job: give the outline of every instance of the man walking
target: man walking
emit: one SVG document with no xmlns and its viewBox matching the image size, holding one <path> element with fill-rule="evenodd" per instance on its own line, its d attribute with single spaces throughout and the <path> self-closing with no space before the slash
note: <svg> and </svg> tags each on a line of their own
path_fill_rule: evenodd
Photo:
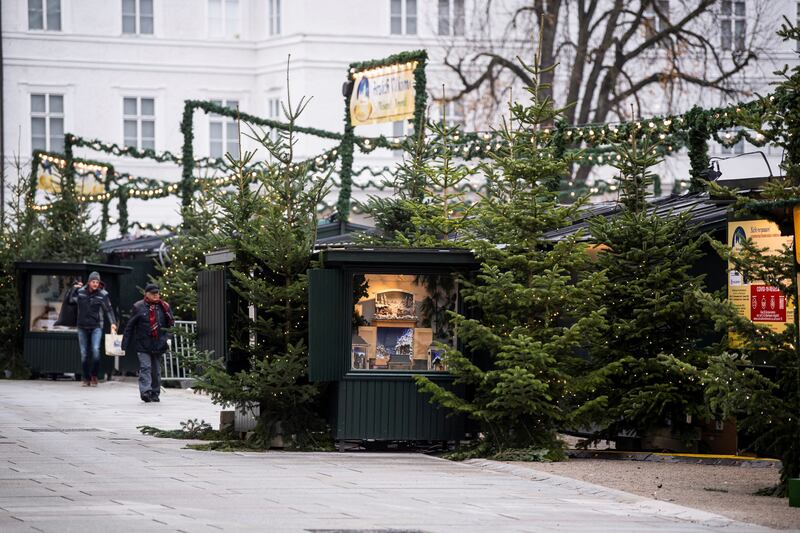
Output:
<svg viewBox="0 0 800 533">
<path fill-rule="evenodd" d="M 174 317 L 167 302 L 161 300 L 158 286 L 154 284 L 147 284 L 144 291 L 144 298 L 133 305 L 131 316 L 126 325 L 121 348 L 126 349 L 130 342 L 135 342 L 139 363 L 139 387 L 141 400 L 145 402 L 159 402 L 161 379 L 160 361 L 162 354 L 168 350 L 168 342 L 170 335 L 165 329 L 174 326 Z"/>
<path fill-rule="evenodd" d="M 108 316 L 112 334 L 117 332 L 117 322 L 110 301 L 109 295 L 102 282 L 99 273 L 95 271 L 90 273 L 85 287 L 80 281 L 73 286 L 77 288 L 70 300 L 77 306 L 77 329 L 82 367 L 82 386 L 86 387 L 99 385 L 97 377 L 100 364 L 100 343 L 102 338 L 104 321 L 104 314 Z M 89 355 L 90 349 L 92 358 L 90 362 Z"/>
</svg>

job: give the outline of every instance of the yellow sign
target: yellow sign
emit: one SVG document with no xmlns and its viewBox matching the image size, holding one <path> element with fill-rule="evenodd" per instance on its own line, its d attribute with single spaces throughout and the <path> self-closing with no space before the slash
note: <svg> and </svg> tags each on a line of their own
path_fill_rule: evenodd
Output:
<svg viewBox="0 0 800 533">
<path fill-rule="evenodd" d="M 762 280 L 748 279 L 743 273 L 736 271 L 733 265 L 729 263 L 728 274 L 728 299 L 738 310 L 740 315 L 759 325 L 765 325 L 777 332 L 783 332 L 787 324 L 794 324 L 794 299 L 788 299 L 778 288 L 766 285 Z M 766 249 L 769 255 L 781 253 L 785 246 L 792 244 L 793 236 L 783 236 L 775 223 L 765 220 L 747 220 L 728 223 L 728 243 L 735 254 L 743 241 L 750 239 L 757 248 Z M 732 338 L 733 343 L 739 344 Z"/>
<path fill-rule="evenodd" d="M 76 194 L 83 195 L 96 195 L 105 193 L 105 187 L 100 177 L 90 174 L 83 176 L 76 176 L 75 190 Z M 61 191 L 60 177 L 57 173 L 55 174 L 45 169 L 38 174 L 38 180 L 37 189 L 46 193 L 57 193 Z"/>
<path fill-rule="evenodd" d="M 350 100 L 350 118 L 353 126 L 405 120 L 413 117 L 415 101 L 414 72 L 417 62 L 399 64 L 386 66 L 353 73 L 354 84 Z"/>
</svg>

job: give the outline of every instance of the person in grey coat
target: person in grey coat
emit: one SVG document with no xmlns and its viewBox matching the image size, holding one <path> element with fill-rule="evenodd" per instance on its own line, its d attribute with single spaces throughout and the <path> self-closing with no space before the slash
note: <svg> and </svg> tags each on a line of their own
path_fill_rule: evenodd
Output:
<svg viewBox="0 0 800 533">
<path fill-rule="evenodd" d="M 86 286 L 79 282 L 74 285 L 75 290 L 70 300 L 77 308 L 77 330 L 81 357 L 83 386 L 98 386 L 97 376 L 100 364 L 100 343 L 102 338 L 104 323 L 104 315 L 106 315 L 111 325 L 111 333 L 117 333 L 117 321 L 107 292 L 98 272 L 90 272 Z M 92 356 L 90 361 L 89 354 L 90 350 Z"/>
<path fill-rule="evenodd" d="M 174 317 L 168 304 L 160 298 L 159 287 L 153 283 L 145 286 L 144 298 L 133 305 L 131 316 L 126 325 L 121 348 L 126 349 L 131 342 L 135 343 L 139 364 L 139 387 L 141 400 L 145 402 L 159 402 L 161 378 L 160 374 L 161 366 L 161 357 L 169 348 L 170 333 L 166 329 L 174 326 Z"/>
</svg>

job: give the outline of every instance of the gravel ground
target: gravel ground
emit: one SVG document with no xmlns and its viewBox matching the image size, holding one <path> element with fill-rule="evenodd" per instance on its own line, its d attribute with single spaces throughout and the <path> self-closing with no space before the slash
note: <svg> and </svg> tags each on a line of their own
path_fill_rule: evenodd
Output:
<svg viewBox="0 0 800 533">
<path fill-rule="evenodd" d="M 662 463 L 638 461 L 590 459 L 573 459 L 568 461 L 556 463 L 512 463 L 538 470 L 585 481 L 643 496 L 716 513 L 739 521 L 783 529 L 800 530 L 800 508 L 789 508 L 788 499 L 752 495 L 759 489 L 777 484 L 779 477 L 779 468 L 756 468 L 678 463 Z"/>
</svg>

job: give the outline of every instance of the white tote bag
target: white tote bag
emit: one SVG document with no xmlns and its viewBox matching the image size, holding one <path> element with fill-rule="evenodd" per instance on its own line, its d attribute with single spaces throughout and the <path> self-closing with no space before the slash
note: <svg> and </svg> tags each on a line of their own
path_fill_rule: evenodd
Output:
<svg viewBox="0 0 800 533">
<path fill-rule="evenodd" d="M 122 343 L 123 335 L 115 334 L 105 334 L 105 354 L 108 356 L 124 356 L 126 351 L 122 349 Z"/>
</svg>

